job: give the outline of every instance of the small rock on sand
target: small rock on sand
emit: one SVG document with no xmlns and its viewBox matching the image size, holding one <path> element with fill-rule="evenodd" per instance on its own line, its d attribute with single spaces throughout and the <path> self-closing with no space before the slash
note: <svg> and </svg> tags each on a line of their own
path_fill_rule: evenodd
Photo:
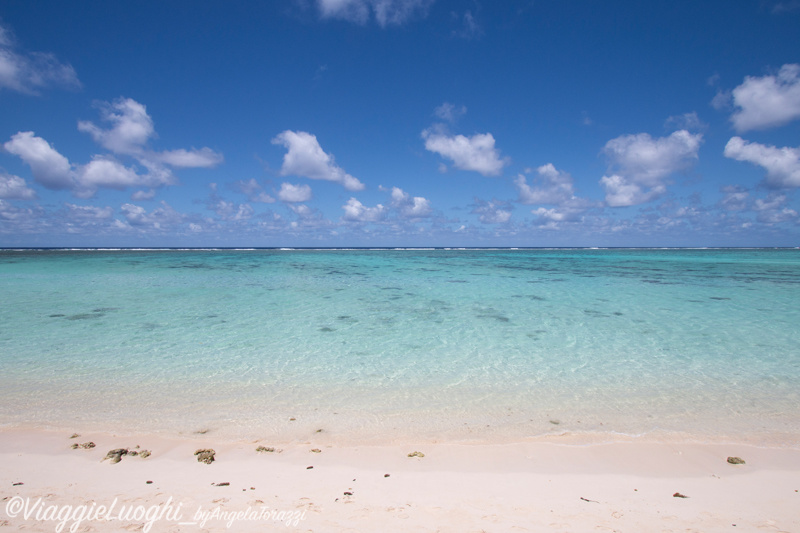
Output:
<svg viewBox="0 0 800 533">
<path fill-rule="evenodd" d="M 421 457 L 419 458 L 425 457 L 425 454 L 421 452 L 417 451 L 415 451 L 408 454 L 408 457 Z"/>
<path fill-rule="evenodd" d="M 269 447 L 259 446 L 256 448 L 256 452 L 260 453 L 271 452 L 275 452 L 275 448 L 273 447 Z"/>
<path fill-rule="evenodd" d="M 743 459 L 739 457 L 734 457 L 732 456 L 727 458 L 727 462 L 730 464 L 738 465 L 739 464 L 746 464 L 744 460 Z"/>
<path fill-rule="evenodd" d="M 116 449 L 109 451 L 105 457 L 100 461 L 105 461 L 106 459 L 110 460 L 111 464 L 115 464 L 121 461 L 122 456 L 127 455 L 129 450 L 120 448 L 121 449 Z"/>
<path fill-rule="evenodd" d="M 206 464 L 211 464 L 215 459 L 215 451 L 212 449 L 198 449 L 194 454 L 197 458 L 198 462 L 202 462 Z"/>
<path fill-rule="evenodd" d="M 673 497 L 678 498 L 687 498 L 689 497 L 678 492 L 677 492 L 673 494 Z"/>
</svg>

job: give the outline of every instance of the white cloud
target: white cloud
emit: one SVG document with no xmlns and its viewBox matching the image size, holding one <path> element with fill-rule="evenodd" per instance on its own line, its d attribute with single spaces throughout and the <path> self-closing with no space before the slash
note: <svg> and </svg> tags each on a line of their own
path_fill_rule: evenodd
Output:
<svg viewBox="0 0 800 533">
<path fill-rule="evenodd" d="M 387 208 L 381 204 L 377 204 L 374 208 L 365 206 L 355 198 L 351 197 L 346 204 L 342 206 L 344 212 L 343 219 L 348 221 L 359 222 L 379 222 L 386 218 Z"/>
<path fill-rule="evenodd" d="M 223 161 L 223 156 L 207 147 L 200 149 L 195 149 L 189 150 L 181 149 L 159 152 L 158 159 L 163 162 L 174 167 L 195 168 L 207 168 L 215 166 L 219 164 Z"/>
<path fill-rule="evenodd" d="M 501 224 L 509 221 L 511 217 L 511 208 L 509 204 L 496 200 L 489 201 L 477 200 L 471 212 L 473 214 L 478 214 L 480 222 L 487 224 Z"/>
<path fill-rule="evenodd" d="M 131 200 L 134 201 L 152 200 L 155 197 L 156 193 L 155 189 L 151 189 L 147 191 L 139 190 L 141 191 L 135 191 L 131 196 Z"/>
<path fill-rule="evenodd" d="M 692 112 L 679 115 L 671 116 L 666 120 L 665 125 L 670 128 L 675 129 L 680 129 L 692 131 L 701 131 L 707 129 L 708 125 L 700 120 L 696 112 Z"/>
<path fill-rule="evenodd" d="M 450 136 L 436 128 L 423 130 L 422 136 L 425 141 L 425 148 L 453 161 L 454 166 L 462 170 L 475 171 L 485 176 L 496 176 L 500 174 L 504 166 L 508 164 L 508 159 L 501 159 L 499 150 L 495 149 L 495 139 L 490 133 L 482 134 L 476 134 L 471 137 L 460 135 Z"/>
<path fill-rule="evenodd" d="M 0 172 L 0 199 L 8 199 L 27 200 L 34 199 L 36 195 L 35 191 L 27 186 L 26 180 L 17 176 Z"/>
<path fill-rule="evenodd" d="M 88 121 L 78 121 L 78 131 L 89 133 L 96 142 L 113 153 L 133 156 L 152 171 L 163 164 L 178 167 L 208 168 L 220 164 L 224 159 L 222 155 L 206 147 L 199 149 L 180 149 L 157 152 L 147 149 L 147 142 L 156 136 L 153 120 L 147 112 L 146 106 L 130 98 L 120 98 L 112 102 L 102 102 L 98 104 L 102 120 L 111 124 L 110 128 L 104 129 Z"/>
<path fill-rule="evenodd" d="M 126 167 L 116 160 L 101 156 L 95 156 L 91 162 L 79 168 L 78 173 L 78 179 L 81 186 L 92 191 L 101 187 L 121 190 L 130 187 L 158 187 L 173 184 L 174 180 L 171 175 L 154 174 L 140 175 L 130 168 Z"/>
<path fill-rule="evenodd" d="M 797 219 L 798 213 L 794 210 L 785 206 L 787 199 L 786 195 L 778 194 L 771 194 L 765 199 L 757 199 L 754 203 L 754 210 L 758 213 L 757 216 L 758 221 L 769 225 L 781 223 Z"/>
<path fill-rule="evenodd" d="M 167 230 L 175 227 L 184 221 L 185 216 L 175 210 L 165 202 L 163 200 L 160 206 L 149 213 L 143 207 L 127 203 L 122 205 L 120 209 L 123 213 L 127 222 L 131 226 L 137 227 L 144 229 Z"/>
<path fill-rule="evenodd" d="M 0 88 L 5 88 L 25 94 L 38 94 L 39 90 L 52 86 L 64 87 L 70 89 L 77 89 L 81 87 L 75 71 L 71 65 L 60 63 L 54 55 L 50 53 L 19 51 L 9 30 L 0 24 Z"/>
<path fill-rule="evenodd" d="M 109 219 L 113 216 L 113 209 L 110 207 L 103 207 L 103 208 L 91 206 L 82 206 L 69 203 L 65 203 L 68 209 L 71 217 L 83 219 L 98 219 L 102 220 Z"/>
<path fill-rule="evenodd" d="M 74 176 L 71 165 L 68 159 L 52 148 L 48 142 L 40 137 L 36 137 L 33 131 L 19 132 L 11 137 L 11 140 L 4 144 L 5 150 L 19 157 L 30 166 L 32 174 L 35 180 L 47 188 L 56 190 L 72 188 L 75 184 Z"/>
<path fill-rule="evenodd" d="M 777 74 L 760 77 L 746 77 L 743 83 L 732 91 L 734 105 L 737 109 L 731 117 L 735 129 L 739 132 L 757 129 L 765 129 L 783 125 L 796 119 L 800 118 L 800 64 L 784 64 Z"/>
<path fill-rule="evenodd" d="M 750 143 L 739 137 L 733 137 L 728 142 L 723 153 L 726 157 L 740 161 L 746 161 L 760 166 L 766 169 L 767 173 L 766 180 L 767 185 L 780 188 L 800 187 L 800 148 L 785 147 L 781 148 L 755 143 Z"/>
<path fill-rule="evenodd" d="M 726 186 L 721 189 L 724 194 L 723 198 L 720 202 L 721 207 L 728 211 L 744 211 L 747 207 L 747 200 L 750 194 L 744 189 L 737 186 Z"/>
<path fill-rule="evenodd" d="M 277 195 L 279 199 L 284 202 L 306 202 L 311 199 L 312 193 L 310 186 L 304 184 L 302 185 L 295 185 L 285 182 L 281 184 L 281 188 Z"/>
<path fill-rule="evenodd" d="M 728 109 L 731 107 L 732 95 L 730 91 L 724 91 L 718 90 L 718 91 L 711 101 L 711 106 L 715 109 L 720 111 Z"/>
<path fill-rule="evenodd" d="M 573 180 L 570 174 L 556 169 L 552 164 L 549 163 L 537 168 L 538 177 L 536 180 L 538 187 L 533 187 L 527 184 L 525 176 L 520 173 L 514 182 L 519 190 L 519 202 L 525 204 L 560 204 L 574 197 L 574 191 Z"/>
<path fill-rule="evenodd" d="M 607 204 L 612 207 L 619 207 L 636 205 L 648 202 L 657 198 L 666 192 L 666 186 L 662 185 L 658 185 L 651 187 L 646 191 L 639 185 L 630 181 L 619 175 L 614 174 L 610 176 L 603 176 L 600 181 L 606 192 L 605 199 Z"/>
<path fill-rule="evenodd" d="M 603 176 L 599 183 L 606 189 L 606 202 L 611 206 L 628 206 L 644 203 L 652 200 L 666 192 L 666 186 L 663 181 L 671 174 L 689 167 L 698 157 L 699 148 L 702 141 L 702 134 L 692 134 L 685 130 L 679 130 L 666 137 L 655 139 L 645 133 L 634 135 L 624 135 L 608 141 L 604 149 L 611 166 L 617 171 L 609 176 Z"/>
<path fill-rule="evenodd" d="M 435 108 L 434 115 L 441 120 L 449 122 L 455 122 L 459 117 L 464 115 L 468 109 L 464 106 L 457 107 L 453 104 L 445 102 L 443 104 Z"/>
<path fill-rule="evenodd" d="M 330 18 L 341 19 L 360 24 L 365 24 L 369 21 L 371 12 L 381 27 L 389 25 L 401 25 L 412 17 L 418 12 L 424 17 L 427 13 L 427 8 L 435 0 L 316 0 L 322 18 Z"/>
<path fill-rule="evenodd" d="M 412 197 L 401 189 L 397 187 L 392 187 L 391 191 L 392 207 L 398 210 L 401 217 L 409 219 L 429 217 L 432 211 L 429 201 L 423 197 Z"/>
<path fill-rule="evenodd" d="M 249 181 L 239 180 L 233 184 L 233 188 L 246 195 L 251 202 L 264 203 L 274 203 L 275 199 L 263 191 L 262 187 L 255 179 L 251 178 Z"/>
<path fill-rule="evenodd" d="M 103 129 L 88 121 L 79 121 L 78 130 L 90 134 L 95 141 L 106 149 L 118 154 L 137 155 L 142 153 L 144 146 L 155 133 L 153 122 L 146 110 L 145 106 L 130 98 L 120 98 L 112 103 L 104 102 L 99 104 L 102 119 L 112 124 L 111 128 Z"/>
<path fill-rule="evenodd" d="M 348 174 L 341 168 L 336 165 L 333 157 L 323 151 L 315 136 L 306 132 L 285 130 L 273 139 L 272 143 L 284 146 L 288 150 L 284 157 L 280 175 L 294 175 L 314 179 L 331 181 L 339 183 L 348 190 L 353 191 L 363 190 L 365 186 L 356 178 Z"/>
</svg>

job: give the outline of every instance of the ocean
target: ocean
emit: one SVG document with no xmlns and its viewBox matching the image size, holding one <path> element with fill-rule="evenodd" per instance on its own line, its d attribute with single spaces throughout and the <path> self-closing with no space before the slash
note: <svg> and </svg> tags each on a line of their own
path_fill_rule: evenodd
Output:
<svg viewBox="0 0 800 533">
<path fill-rule="evenodd" d="M 578 442 L 634 437 L 796 444 L 800 431 L 800 249 L 511 249 L 121 250 L 0 250 L 0 426 L 176 435 L 212 434 L 220 438 L 296 442 L 323 435 L 333 443 L 377 443 L 417 441 L 504 442 L 538 439 Z"/>
</svg>

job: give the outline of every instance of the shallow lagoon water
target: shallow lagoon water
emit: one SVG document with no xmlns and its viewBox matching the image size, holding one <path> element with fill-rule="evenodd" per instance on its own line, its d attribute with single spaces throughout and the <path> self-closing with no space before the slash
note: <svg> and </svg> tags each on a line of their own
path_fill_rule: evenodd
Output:
<svg viewBox="0 0 800 533">
<path fill-rule="evenodd" d="M 625 435 L 678 435 L 686 437 L 788 442 L 800 432 L 800 250 L 768 250 L 537 249 L 531 250 L 233 250 L 0 251 L 0 424 L 186 435 L 203 431 L 230 438 L 272 438 L 278 441 L 304 440 L 321 428 L 328 439 L 355 443 L 413 440 L 507 441 L 567 434 L 592 438 Z"/>
</svg>

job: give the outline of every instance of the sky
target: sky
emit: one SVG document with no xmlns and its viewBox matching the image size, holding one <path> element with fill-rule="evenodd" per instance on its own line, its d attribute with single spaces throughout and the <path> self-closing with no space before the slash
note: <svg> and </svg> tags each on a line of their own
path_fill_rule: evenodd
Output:
<svg viewBox="0 0 800 533">
<path fill-rule="evenodd" d="M 136 2 L 5 0 L 0 4 L 0 247 L 101 247 L 596 246 L 800 246 L 800 0 L 705 1 L 559 0 L 492 2 L 484 0 L 404 0 L 140 1 Z"/>
</svg>

